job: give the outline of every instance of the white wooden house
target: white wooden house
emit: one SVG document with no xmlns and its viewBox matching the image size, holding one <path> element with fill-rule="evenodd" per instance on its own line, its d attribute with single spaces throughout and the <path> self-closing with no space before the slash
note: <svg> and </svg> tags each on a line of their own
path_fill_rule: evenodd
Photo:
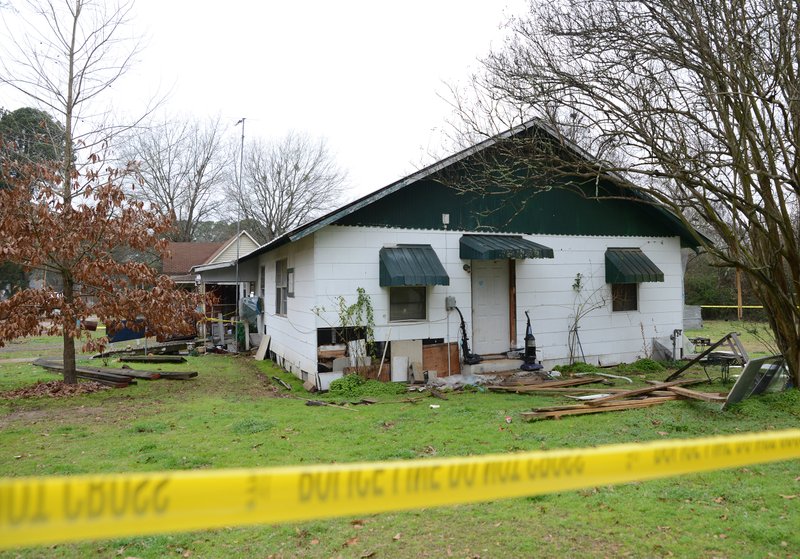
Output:
<svg viewBox="0 0 800 559">
<path fill-rule="evenodd" d="M 663 208 L 615 196 L 627 188 L 607 179 L 599 186 L 610 198 L 586 196 L 565 188 L 534 188 L 536 194 L 492 195 L 459 192 L 438 180 L 441 174 L 493 145 L 489 141 L 452 156 L 279 237 L 240 259 L 240 274 L 256 281 L 257 293 L 264 298 L 263 332 L 271 336 L 271 352 L 281 366 L 306 379 L 320 372 L 319 347 L 331 343 L 330 330 L 338 321 L 334 306 L 338 295 L 354 302 L 359 286 L 370 296 L 374 311 L 376 341 L 420 340 L 423 345 L 460 342 L 459 314 L 445 303 L 451 296 L 463 315 L 472 352 L 484 356 L 501 355 L 523 346 L 526 327 L 525 311 L 529 311 L 540 359 L 546 367 L 575 360 L 604 365 L 631 361 L 649 354 L 654 339 L 667 340 L 674 330 L 682 328 L 683 292 L 682 247 L 696 247 L 696 234 Z"/>
</svg>

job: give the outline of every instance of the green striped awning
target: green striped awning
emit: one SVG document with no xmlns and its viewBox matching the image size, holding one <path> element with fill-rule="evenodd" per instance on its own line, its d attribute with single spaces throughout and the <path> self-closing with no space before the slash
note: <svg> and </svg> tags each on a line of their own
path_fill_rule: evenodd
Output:
<svg viewBox="0 0 800 559">
<path fill-rule="evenodd" d="M 608 248 L 605 254 L 605 265 L 606 283 L 615 284 L 649 282 L 664 282 L 664 273 L 638 248 Z"/>
<path fill-rule="evenodd" d="M 385 247 L 380 250 L 380 272 L 379 283 L 381 287 L 394 286 L 449 285 L 449 277 L 437 255 L 430 245 L 400 245 L 396 247 Z"/>
<path fill-rule="evenodd" d="M 553 258 L 554 254 L 551 248 L 525 239 L 521 236 L 497 235 L 463 235 L 460 239 L 460 259 L 483 260 L 515 259 L 536 258 Z"/>
</svg>

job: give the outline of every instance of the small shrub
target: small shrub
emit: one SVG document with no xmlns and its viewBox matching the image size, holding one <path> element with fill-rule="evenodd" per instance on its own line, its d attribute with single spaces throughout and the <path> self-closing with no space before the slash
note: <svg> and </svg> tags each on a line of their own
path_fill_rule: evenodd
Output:
<svg viewBox="0 0 800 559">
<path fill-rule="evenodd" d="M 574 362 L 576 363 L 565 365 L 558 365 L 553 368 L 553 370 L 563 373 L 575 373 L 596 372 L 601 369 L 597 366 L 582 362 Z"/>
<path fill-rule="evenodd" d="M 647 358 L 643 358 L 629 364 L 622 364 L 617 366 L 616 369 L 621 372 L 636 372 L 651 373 L 662 372 L 666 369 L 661 363 Z"/>
<path fill-rule="evenodd" d="M 390 395 L 400 394 L 406 392 L 406 386 L 400 383 L 386 383 L 375 380 L 367 380 L 356 374 L 349 374 L 332 382 L 329 391 L 329 395 L 344 398 L 353 398 L 369 396 Z"/>
</svg>

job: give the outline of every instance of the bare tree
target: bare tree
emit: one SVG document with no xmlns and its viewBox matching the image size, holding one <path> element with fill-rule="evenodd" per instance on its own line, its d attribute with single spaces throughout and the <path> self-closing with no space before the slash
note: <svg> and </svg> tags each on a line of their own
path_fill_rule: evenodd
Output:
<svg viewBox="0 0 800 559">
<path fill-rule="evenodd" d="M 9 86 L 33 100 L 55 117 L 64 126 L 65 142 L 63 157 L 64 176 L 68 176 L 76 164 L 85 160 L 76 153 L 81 150 L 98 155 L 101 146 L 106 146 L 114 135 L 136 123 L 117 124 L 109 122 L 109 110 L 99 104 L 100 97 L 125 74 L 139 49 L 139 41 L 126 34 L 133 5 L 133 1 L 109 2 L 98 0 L 26 0 L 14 6 L 15 18 L 3 17 L 7 40 L 0 58 L 0 82 Z M 70 201 L 74 193 L 64 190 L 65 198 Z M 63 186 L 69 189 L 69 180 Z"/>
<path fill-rule="evenodd" d="M 198 224 L 215 217 L 224 200 L 223 185 L 227 178 L 228 168 L 232 164 L 229 157 L 230 151 L 225 145 L 219 117 L 202 122 L 195 119 L 178 119 L 147 128 L 130 137 L 122 151 L 126 159 L 137 162 L 141 181 L 132 192 L 134 196 L 155 204 L 164 215 L 173 215 L 175 220 L 174 229 L 170 236 L 173 241 L 187 242 L 196 240 Z"/>
<path fill-rule="evenodd" d="M 304 134 L 290 133 L 280 141 L 273 143 L 260 141 L 250 145 L 245 151 L 241 193 L 235 184 L 230 195 L 235 200 L 241 218 L 250 222 L 251 233 L 261 242 L 267 242 L 280 235 L 338 205 L 343 192 L 346 176 L 338 167 L 323 140 L 314 140 Z"/>
<path fill-rule="evenodd" d="M 798 387 L 800 383 L 800 251 L 796 215 L 800 190 L 800 13 L 796 0 L 579 0 L 558 2 L 532 0 L 528 14 L 509 23 L 510 36 L 503 48 L 484 59 L 485 72 L 475 77 L 474 87 L 482 99 L 481 106 L 461 104 L 464 127 L 471 132 L 493 133 L 487 122 L 497 123 L 497 115 L 522 121 L 536 116 L 536 133 L 518 136 L 527 140 L 505 148 L 497 144 L 507 168 L 523 168 L 542 175 L 581 178 L 563 187 L 573 187 L 587 196 L 604 196 L 601 190 L 588 187 L 603 178 L 624 182 L 635 199 L 667 205 L 684 221 L 696 220 L 714 242 L 698 239 L 714 256 L 745 275 L 765 308 L 778 344 Z M 526 187 L 510 173 L 497 173 L 499 183 L 512 191 Z"/>
</svg>

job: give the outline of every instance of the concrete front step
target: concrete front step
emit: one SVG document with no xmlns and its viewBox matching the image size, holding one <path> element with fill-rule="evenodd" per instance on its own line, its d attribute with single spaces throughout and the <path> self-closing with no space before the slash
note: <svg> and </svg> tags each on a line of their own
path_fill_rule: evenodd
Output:
<svg viewBox="0 0 800 559">
<path fill-rule="evenodd" d="M 489 374 L 502 372 L 515 371 L 519 370 L 524 361 L 519 359 L 496 359 L 486 360 L 474 365 L 470 365 L 462 364 L 462 374 L 466 376 L 477 374 Z"/>
</svg>

